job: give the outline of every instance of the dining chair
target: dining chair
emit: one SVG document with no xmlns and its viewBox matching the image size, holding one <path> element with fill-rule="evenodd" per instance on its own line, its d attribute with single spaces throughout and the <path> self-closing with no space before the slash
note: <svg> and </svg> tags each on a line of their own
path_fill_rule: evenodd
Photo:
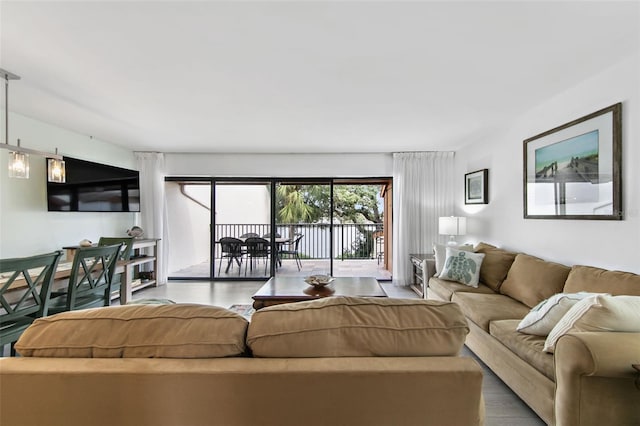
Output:
<svg viewBox="0 0 640 426">
<path fill-rule="evenodd" d="M 14 345 L 26 328 L 36 319 L 47 315 L 51 289 L 56 270 L 62 251 L 20 258 L 0 259 L 0 347 L 4 348 L 7 343 L 11 345 L 11 356 L 15 355 Z"/>
<path fill-rule="evenodd" d="M 225 272 L 227 274 L 234 260 L 238 266 L 238 275 L 240 275 L 241 268 L 242 264 L 243 252 L 242 246 L 243 244 L 242 240 L 236 238 L 230 237 L 222 237 L 219 241 L 221 248 L 221 253 L 218 274 L 219 275 L 220 273 L 222 262 L 224 258 L 228 259 L 227 266 Z"/>
<path fill-rule="evenodd" d="M 288 243 L 282 244 L 280 249 L 278 250 L 278 256 L 281 260 L 283 255 L 289 256 L 293 256 L 296 261 L 296 265 L 299 272 L 302 266 L 301 261 L 299 254 L 299 245 L 304 235 L 297 232 L 294 236 L 293 240 Z"/>
<path fill-rule="evenodd" d="M 246 253 L 247 257 L 247 262 L 252 271 L 253 269 L 253 265 L 257 259 L 263 258 L 265 259 L 265 270 L 264 274 L 266 275 L 268 262 L 266 261 L 269 257 L 270 249 L 270 242 L 264 238 L 256 237 L 250 237 L 245 240 Z M 247 265 L 245 265 L 245 277 L 247 273 Z"/>
<path fill-rule="evenodd" d="M 82 247 L 77 250 L 72 265 L 67 289 L 63 292 L 52 292 L 49 308 L 49 314 L 110 305 L 112 280 L 123 243 L 114 245 L 93 247 Z"/>
<path fill-rule="evenodd" d="M 384 236 L 379 236 L 375 238 L 375 247 L 377 262 L 379 266 L 380 262 L 384 259 Z"/>
<path fill-rule="evenodd" d="M 270 232 L 263 234 L 262 238 L 273 238 L 271 237 L 277 238 L 281 238 L 281 234 L 277 232 L 274 234 L 273 234 Z"/>
<path fill-rule="evenodd" d="M 123 244 L 117 260 L 126 261 L 130 260 L 133 252 L 133 245 L 134 237 L 100 237 L 98 244 L 99 247 L 103 246 L 107 246 L 117 244 Z M 120 291 L 121 282 L 124 272 L 114 273 L 111 286 L 111 291 Z"/>
</svg>

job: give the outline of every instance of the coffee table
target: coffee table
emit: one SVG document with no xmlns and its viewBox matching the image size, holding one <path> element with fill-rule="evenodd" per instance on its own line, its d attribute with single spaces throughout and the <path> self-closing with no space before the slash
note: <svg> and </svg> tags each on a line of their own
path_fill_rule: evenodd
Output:
<svg viewBox="0 0 640 426">
<path fill-rule="evenodd" d="M 304 281 L 304 277 L 273 277 L 266 282 L 252 297 L 254 301 L 253 306 L 256 310 L 269 306 L 286 303 L 312 300 L 332 296 L 386 297 L 388 297 L 376 279 L 372 277 L 337 277 L 328 285 L 322 288 L 318 288 L 311 286 Z"/>
</svg>

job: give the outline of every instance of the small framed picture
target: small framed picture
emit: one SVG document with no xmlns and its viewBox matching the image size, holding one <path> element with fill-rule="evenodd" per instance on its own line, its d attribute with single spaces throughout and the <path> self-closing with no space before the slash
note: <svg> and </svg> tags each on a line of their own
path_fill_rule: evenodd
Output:
<svg viewBox="0 0 640 426">
<path fill-rule="evenodd" d="M 488 204 L 488 169 L 482 169 L 477 171 L 465 174 L 465 204 Z"/>
</svg>

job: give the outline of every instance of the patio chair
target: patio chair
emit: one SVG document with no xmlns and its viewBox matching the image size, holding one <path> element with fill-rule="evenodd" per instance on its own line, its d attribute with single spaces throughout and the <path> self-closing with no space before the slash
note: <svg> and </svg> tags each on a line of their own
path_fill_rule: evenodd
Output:
<svg viewBox="0 0 640 426">
<path fill-rule="evenodd" d="M 239 268 L 238 275 L 240 275 L 242 260 L 244 252 L 242 247 L 243 243 L 242 240 L 236 238 L 230 237 L 224 237 L 219 240 L 221 248 L 221 252 L 218 275 L 220 274 L 221 266 L 224 258 L 228 259 L 227 267 L 226 268 L 225 273 L 228 273 L 233 261 L 237 262 Z"/>
<path fill-rule="evenodd" d="M 50 295 L 55 273 L 62 251 L 57 251 L 51 253 L 21 258 L 0 259 L 0 299 L 0 321 L 2 325 L 0 329 L 0 347 L 11 344 L 11 356 L 15 355 L 14 345 L 26 328 L 36 319 L 47 315 Z"/>
<path fill-rule="evenodd" d="M 299 272 L 301 268 L 301 260 L 299 254 L 299 246 L 300 242 L 304 235 L 302 234 L 294 234 L 293 240 L 288 243 L 282 245 L 278 253 L 279 259 L 282 259 L 282 255 L 293 256 L 296 261 L 296 264 Z"/>
<path fill-rule="evenodd" d="M 266 275 L 268 262 L 266 261 L 269 257 L 270 251 L 270 242 L 263 238 L 255 237 L 250 237 L 245 240 L 246 252 L 247 258 L 247 262 L 251 270 L 253 270 L 253 264 L 256 263 L 256 260 L 261 258 L 265 259 L 265 270 L 264 274 Z M 245 265 L 245 277 L 247 273 L 247 265 Z"/>
<path fill-rule="evenodd" d="M 112 280 L 123 243 L 100 247 L 82 247 L 77 250 L 72 265 L 67 289 L 63 292 L 52 292 L 49 308 L 49 314 L 53 314 L 66 311 L 77 310 L 110 305 Z"/>
<path fill-rule="evenodd" d="M 376 255 L 378 266 L 380 263 L 384 258 L 384 237 L 382 236 L 377 236 L 375 240 L 375 245 Z"/>
</svg>

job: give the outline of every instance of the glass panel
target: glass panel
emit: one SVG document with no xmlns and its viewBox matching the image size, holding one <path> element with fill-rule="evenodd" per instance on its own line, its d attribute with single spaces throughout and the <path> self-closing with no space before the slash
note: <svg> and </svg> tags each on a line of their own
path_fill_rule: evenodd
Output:
<svg viewBox="0 0 640 426">
<path fill-rule="evenodd" d="M 271 276 L 270 223 L 271 202 L 270 183 L 228 182 L 216 182 L 215 193 L 215 227 L 214 276 L 222 278 L 266 278 Z M 258 237 L 262 240 L 252 240 Z"/>
<path fill-rule="evenodd" d="M 386 184 L 370 183 L 357 183 L 343 184 L 335 183 L 334 188 L 334 254 L 334 276 L 359 277 L 368 276 L 384 280 L 392 279 L 390 272 L 386 267 L 387 263 L 385 257 L 385 238 L 387 234 L 385 227 L 385 192 Z"/>
<path fill-rule="evenodd" d="M 280 276 L 306 276 L 316 274 L 331 274 L 331 240 L 330 217 L 330 185 L 325 183 L 278 182 L 276 188 L 276 221 L 277 229 L 283 242 L 279 243 L 276 274 Z"/>
<path fill-rule="evenodd" d="M 168 277 L 173 278 L 211 278 L 210 249 L 211 186 L 209 182 L 170 181 L 165 183 L 167 206 L 168 243 L 163 246 L 168 249 Z"/>
</svg>

